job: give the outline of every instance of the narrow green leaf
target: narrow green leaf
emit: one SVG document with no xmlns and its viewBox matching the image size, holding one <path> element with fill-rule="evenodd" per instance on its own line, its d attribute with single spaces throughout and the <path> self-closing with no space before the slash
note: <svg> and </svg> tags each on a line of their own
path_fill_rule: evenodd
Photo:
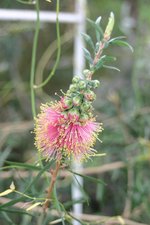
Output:
<svg viewBox="0 0 150 225">
<path fill-rule="evenodd" d="M 82 186 L 75 175 L 74 174 L 74 179 L 75 179 L 80 189 L 80 191 L 81 191 L 83 196 L 86 201 L 87 204 L 89 204 L 89 198 L 87 194 Z"/>
<path fill-rule="evenodd" d="M 24 200 L 25 198 L 26 197 L 22 197 L 15 199 L 11 200 L 8 202 L 0 205 L 0 209 L 3 208 L 11 206 L 19 202 Z"/>
<path fill-rule="evenodd" d="M 123 36 L 119 36 L 114 38 L 113 38 L 109 40 L 109 43 L 113 43 L 113 41 L 124 39 L 127 37 Z"/>
<path fill-rule="evenodd" d="M 107 56 L 102 60 L 105 62 L 111 62 L 116 61 L 116 57 L 112 56 Z"/>
<path fill-rule="evenodd" d="M 2 208 L 1 207 L 1 211 L 2 211 L 15 214 L 17 213 L 18 214 L 23 214 L 27 215 L 32 216 L 32 214 L 27 212 L 23 209 L 24 210 L 18 209 L 12 209 L 6 208 L 8 209 Z"/>
<path fill-rule="evenodd" d="M 128 43 L 124 41 L 120 40 L 114 40 L 114 41 L 110 43 L 120 46 L 128 47 L 132 52 L 134 51 L 132 46 Z"/>
<path fill-rule="evenodd" d="M 72 219 L 76 221 L 80 224 L 83 225 L 87 225 L 89 223 L 85 222 L 84 222 L 76 217 L 77 216 L 72 216 L 74 215 L 68 212 L 68 214 Z"/>
<path fill-rule="evenodd" d="M 95 26 L 96 30 L 95 28 L 96 36 L 96 38 L 99 43 L 101 39 L 101 36 L 103 36 L 100 26 L 101 17 L 98 17 L 95 22 Z"/>
<path fill-rule="evenodd" d="M 15 224 L 6 212 L 2 211 L 4 212 L 1 212 L 3 215 L 5 219 L 5 223 L 7 220 L 8 224 L 12 225 L 16 225 Z M 2 223 L 3 223 L 3 222 L 2 221 Z"/>
<path fill-rule="evenodd" d="M 98 23 L 99 19 L 98 19 L 97 23 L 89 19 L 87 19 L 87 20 L 94 29 L 96 34 L 96 38 L 99 43 L 102 38 L 103 40 L 103 31 L 101 27 L 100 27 Z"/>
<path fill-rule="evenodd" d="M 105 60 L 106 56 L 107 55 L 102 56 L 94 67 L 94 70 L 97 70 L 102 67 L 104 63 L 104 58 Z"/>
<path fill-rule="evenodd" d="M 4 165 L 5 161 L 9 155 L 11 151 L 11 149 L 10 148 L 6 148 L 5 151 L 1 152 L 0 157 L 0 167 L 2 167 Z"/>
<path fill-rule="evenodd" d="M 88 34 L 82 33 L 82 35 L 84 39 L 87 43 L 92 49 L 94 52 L 95 50 L 94 44 L 92 40 L 92 39 Z"/>
<path fill-rule="evenodd" d="M 51 164 L 53 163 L 53 161 L 49 161 L 51 162 L 47 163 L 45 167 L 42 167 L 44 168 L 40 171 L 39 172 L 35 178 L 29 183 L 24 192 L 25 193 L 28 189 L 29 191 L 30 187 L 36 183 L 44 172 L 49 168 L 50 168 Z"/>
<path fill-rule="evenodd" d="M 115 70 L 119 72 L 121 71 L 116 67 L 111 66 L 107 65 L 103 65 L 104 68 Z"/>
<path fill-rule="evenodd" d="M 116 60 L 116 58 L 112 56 L 108 56 L 104 55 L 105 56 L 102 56 L 94 67 L 94 70 L 98 70 L 99 68 L 103 67 L 104 63 L 111 62 Z"/>
<path fill-rule="evenodd" d="M 31 170 L 35 169 L 33 170 L 39 170 L 42 168 L 40 166 L 36 166 L 35 164 L 35 166 L 31 164 L 23 163 L 16 162 L 6 161 L 6 164 L 11 165 L 18 168 L 23 168 Z"/>
<path fill-rule="evenodd" d="M 98 42 L 96 42 L 95 47 L 95 53 L 97 53 L 99 49 L 100 43 Z"/>
<path fill-rule="evenodd" d="M 96 38 L 99 43 L 101 39 L 100 31 L 99 33 L 98 29 L 95 30 L 96 34 Z"/>
<path fill-rule="evenodd" d="M 27 1 L 19 0 L 15 0 L 19 2 L 19 3 L 31 5 L 35 4 L 35 1 Z"/>
<path fill-rule="evenodd" d="M 100 16 L 96 19 L 95 24 L 100 25 L 100 22 L 102 18 L 101 16 Z"/>
<path fill-rule="evenodd" d="M 71 170 L 69 170 L 70 172 L 74 174 L 82 177 L 90 181 L 98 183 L 105 185 L 107 184 L 105 183 L 101 180 L 96 178 L 85 175 L 80 174 Z"/>
<path fill-rule="evenodd" d="M 83 48 L 85 58 L 86 58 L 89 63 L 89 64 L 93 64 L 93 60 L 89 51 L 85 48 Z"/>
<path fill-rule="evenodd" d="M 88 201 L 85 199 L 78 199 L 76 200 L 68 201 L 64 203 L 63 204 L 65 208 L 69 208 L 75 204 L 82 203 L 84 203 Z"/>
</svg>

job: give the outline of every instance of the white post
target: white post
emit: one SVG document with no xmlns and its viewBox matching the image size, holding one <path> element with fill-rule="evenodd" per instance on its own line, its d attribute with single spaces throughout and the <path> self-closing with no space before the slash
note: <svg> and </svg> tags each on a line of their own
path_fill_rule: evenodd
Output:
<svg viewBox="0 0 150 225">
<path fill-rule="evenodd" d="M 36 14 L 35 10 L 24 10 L 16 9 L 18 10 L 12 9 L 0 9 L 0 21 L 35 21 L 36 19 Z M 76 23 L 74 24 L 80 23 L 80 18 L 77 13 L 60 12 L 59 15 L 59 22 L 68 23 Z M 40 22 L 51 22 L 55 23 L 56 21 L 56 12 L 48 11 L 40 11 L 39 15 L 40 19 Z"/>
<path fill-rule="evenodd" d="M 86 0 L 76 0 L 75 3 L 75 10 L 78 15 L 80 18 L 80 24 L 79 22 L 76 26 L 76 31 L 74 39 L 74 75 L 78 75 L 78 76 L 82 77 L 82 72 L 84 68 L 85 64 L 84 56 L 83 51 L 83 47 L 84 45 L 81 33 L 83 33 L 85 32 L 86 14 Z M 72 186 L 72 199 L 74 200 L 78 200 L 82 198 L 82 193 L 78 184 L 79 182 L 82 187 L 83 185 L 83 178 L 78 176 L 75 176 Z M 73 206 L 73 210 L 74 214 L 78 215 L 82 213 L 83 209 L 83 207 L 82 203 L 78 203 Z M 80 171 L 82 168 L 82 164 L 79 162 L 74 162 L 72 166 L 74 171 Z M 74 220 L 73 223 L 73 225 L 80 225 L 80 223 L 78 221 Z"/>
</svg>

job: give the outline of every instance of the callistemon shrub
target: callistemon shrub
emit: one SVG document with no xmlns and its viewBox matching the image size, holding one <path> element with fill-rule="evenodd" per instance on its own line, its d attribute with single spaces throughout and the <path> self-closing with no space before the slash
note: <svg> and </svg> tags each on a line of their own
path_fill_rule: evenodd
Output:
<svg viewBox="0 0 150 225">
<path fill-rule="evenodd" d="M 96 141 L 98 135 L 102 130 L 101 123 L 96 122 L 95 118 L 93 115 L 93 110 L 92 103 L 95 99 L 95 94 L 92 89 L 95 89 L 99 84 L 99 80 L 82 79 L 76 76 L 75 76 L 66 94 L 60 98 L 60 101 L 47 103 L 41 106 L 41 111 L 38 115 L 36 119 L 35 128 L 35 145 L 45 158 L 49 160 L 54 158 L 59 161 L 63 158 L 70 159 L 84 159 L 95 153 L 93 147 Z"/>
</svg>

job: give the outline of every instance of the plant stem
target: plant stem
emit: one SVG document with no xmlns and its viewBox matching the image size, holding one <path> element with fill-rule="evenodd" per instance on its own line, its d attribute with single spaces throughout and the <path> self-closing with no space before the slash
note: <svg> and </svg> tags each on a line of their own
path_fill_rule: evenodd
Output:
<svg viewBox="0 0 150 225">
<path fill-rule="evenodd" d="M 39 13 L 39 0 L 36 0 L 36 12 L 37 14 L 36 25 L 34 37 L 33 44 L 32 52 L 31 67 L 30 78 L 30 82 L 31 98 L 31 105 L 33 118 L 37 117 L 36 116 L 36 111 L 35 100 L 34 83 L 35 71 L 36 55 L 37 48 L 38 38 L 40 26 Z"/>
<path fill-rule="evenodd" d="M 62 212 L 59 201 L 57 195 L 56 186 L 56 182 L 54 185 L 53 191 L 53 195 L 56 209 L 57 209 L 60 215 L 61 219 L 62 225 L 65 225 L 63 212 Z"/>
<path fill-rule="evenodd" d="M 34 85 L 34 87 L 35 89 L 40 88 L 46 85 L 50 80 L 55 73 L 57 67 L 60 59 L 61 51 L 61 44 L 60 35 L 59 20 L 58 15 L 59 17 L 59 11 L 60 5 L 59 0 L 57 0 L 56 7 L 56 25 L 57 41 L 57 55 L 55 63 L 52 70 L 49 75 L 46 79 L 46 80 L 42 82 L 42 83 L 38 85 Z"/>
<path fill-rule="evenodd" d="M 95 66 L 98 62 L 101 56 L 105 46 L 105 42 L 109 40 L 110 36 L 108 39 L 108 36 L 106 40 L 105 36 L 104 34 L 104 37 L 102 41 L 101 40 L 99 44 L 99 48 L 97 52 L 97 54 L 96 52 L 94 58 L 93 62 L 93 66 Z M 91 70 L 88 75 L 88 79 L 91 80 L 92 79 L 92 75 L 93 75 L 95 71 Z"/>
<path fill-rule="evenodd" d="M 43 207 L 45 213 L 46 210 L 49 206 L 51 196 L 55 182 L 60 168 L 60 164 L 61 166 L 60 162 L 57 162 L 56 165 L 55 171 L 54 169 L 51 173 L 52 174 L 51 181 L 48 191 L 46 201 Z"/>
<path fill-rule="evenodd" d="M 102 42 L 100 42 L 98 51 L 95 55 L 94 62 L 93 60 L 93 65 L 96 65 L 98 61 L 99 60 L 104 48 L 105 44 L 105 40 L 104 38 Z"/>
</svg>

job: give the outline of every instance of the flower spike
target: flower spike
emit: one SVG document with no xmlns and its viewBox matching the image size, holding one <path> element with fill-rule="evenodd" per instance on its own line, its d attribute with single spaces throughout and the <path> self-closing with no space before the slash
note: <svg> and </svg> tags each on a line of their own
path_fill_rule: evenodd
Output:
<svg viewBox="0 0 150 225">
<path fill-rule="evenodd" d="M 94 117 L 92 113 L 92 102 L 95 98 L 95 93 L 91 90 L 91 87 L 97 87 L 98 81 L 89 81 L 74 77 L 73 80 L 73 84 L 71 84 L 69 90 L 58 102 L 54 103 L 46 104 L 41 106 L 41 113 L 37 116 L 35 124 L 35 144 L 38 149 L 47 160 L 54 158 L 58 161 L 62 160 L 64 156 L 68 159 L 74 158 L 77 159 L 81 159 L 86 158 L 90 155 L 92 155 L 92 150 L 91 150 L 95 143 L 99 132 L 103 130 L 101 124 L 96 122 Z"/>
</svg>

